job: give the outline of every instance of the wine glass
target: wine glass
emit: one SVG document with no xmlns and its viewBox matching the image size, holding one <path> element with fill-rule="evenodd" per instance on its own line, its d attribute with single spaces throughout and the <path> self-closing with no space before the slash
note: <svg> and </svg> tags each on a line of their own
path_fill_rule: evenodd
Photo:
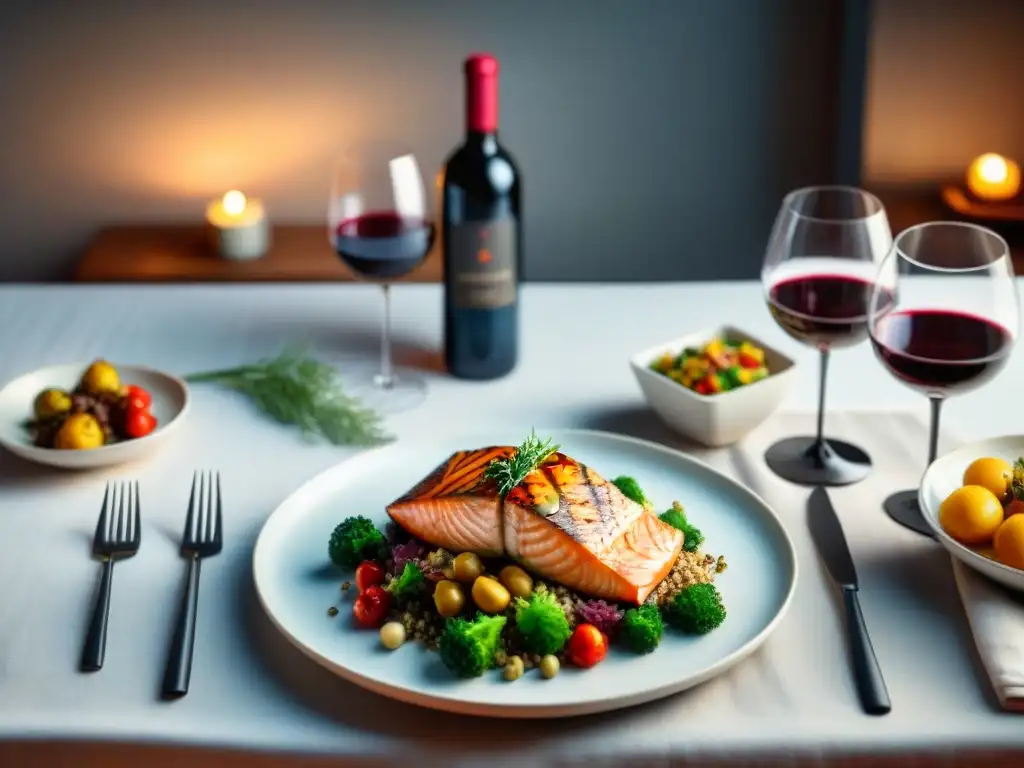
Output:
<svg viewBox="0 0 1024 768">
<path fill-rule="evenodd" d="M 973 390 L 990 380 L 1005 366 L 1019 332 L 1018 294 L 1009 248 L 1001 236 L 979 225 L 954 222 L 931 222 L 909 228 L 899 234 L 881 266 L 874 293 L 869 333 L 876 356 L 897 380 L 930 398 L 931 410 L 928 465 L 936 459 L 941 405 L 948 396 Z M 932 535 L 921 514 L 916 489 L 895 493 L 884 501 L 885 510 L 896 522 L 921 533 Z"/>
<path fill-rule="evenodd" d="M 428 202 L 419 166 L 413 154 L 400 146 L 387 143 L 368 143 L 350 148 L 341 159 L 333 180 L 328 211 L 329 240 L 341 260 L 362 279 L 380 283 L 384 299 L 379 370 L 347 371 L 346 383 L 352 382 L 352 392 L 367 406 L 388 414 L 413 408 L 424 399 L 426 388 L 423 378 L 410 371 L 396 372 L 392 361 L 390 302 L 392 280 L 408 273 L 422 263 L 433 245 L 436 229 L 428 214 Z"/>
<path fill-rule="evenodd" d="M 769 240 L 762 271 L 762 282 L 769 311 L 782 329 L 794 339 L 820 351 L 820 377 L 816 435 L 785 438 L 769 447 L 765 455 L 766 463 L 777 475 L 794 483 L 825 486 L 847 485 L 863 479 L 871 470 L 871 460 L 865 451 L 853 444 L 824 436 L 825 394 L 830 351 L 861 343 L 867 336 L 869 306 L 878 266 L 888 251 L 892 238 L 884 207 L 876 197 L 860 189 L 841 186 L 820 186 L 798 189 L 785 196 Z"/>
</svg>

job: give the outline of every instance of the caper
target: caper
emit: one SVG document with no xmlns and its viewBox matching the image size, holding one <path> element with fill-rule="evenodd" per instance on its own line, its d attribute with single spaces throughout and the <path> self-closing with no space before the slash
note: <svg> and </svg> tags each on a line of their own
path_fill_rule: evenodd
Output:
<svg viewBox="0 0 1024 768">
<path fill-rule="evenodd" d="M 485 613 L 494 614 L 500 613 L 507 608 L 511 599 L 509 591 L 497 580 L 481 576 L 474 581 L 472 589 L 472 598 L 479 609 Z"/>
<path fill-rule="evenodd" d="M 465 597 L 461 586 L 455 582 L 447 580 L 441 580 L 436 585 L 433 598 L 437 611 L 441 616 L 446 618 L 455 616 L 461 612 L 465 602 Z"/>
<path fill-rule="evenodd" d="M 475 553 L 469 552 L 464 552 L 455 557 L 453 564 L 454 575 L 456 580 L 465 583 L 473 583 L 483 572 L 483 565 L 480 559 Z"/>
<path fill-rule="evenodd" d="M 539 664 L 539 669 L 542 676 L 546 679 L 552 678 L 558 674 L 560 670 L 560 662 L 556 656 L 549 654 L 542 657 Z"/>
<path fill-rule="evenodd" d="M 500 571 L 499 578 L 502 584 L 508 589 L 512 596 L 525 598 L 529 596 L 533 589 L 533 582 L 531 577 L 520 567 L 513 565 L 507 565 Z"/>
</svg>

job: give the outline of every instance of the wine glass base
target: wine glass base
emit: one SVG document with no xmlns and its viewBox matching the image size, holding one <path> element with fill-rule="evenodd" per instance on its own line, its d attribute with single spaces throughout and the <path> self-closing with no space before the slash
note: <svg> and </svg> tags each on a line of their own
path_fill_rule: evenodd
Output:
<svg viewBox="0 0 1024 768">
<path fill-rule="evenodd" d="M 934 533 L 925 520 L 919 504 L 917 491 L 909 490 L 895 493 L 888 497 L 884 502 L 883 506 L 889 517 L 902 526 L 925 536 L 934 537 Z"/>
<path fill-rule="evenodd" d="M 765 460 L 771 470 L 780 477 L 796 484 L 812 486 L 845 486 L 861 481 L 870 473 L 872 467 L 871 460 L 867 453 L 853 444 L 840 440 L 826 439 L 823 445 L 819 445 L 814 437 L 795 437 L 782 440 L 769 447 L 765 454 Z"/>
<path fill-rule="evenodd" d="M 406 369 L 397 369 L 389 379 L 382 376 L 379 371 L 368 367 L 363 371 L 347 371 L 342 377 L 346 393 L 358 399 L 362 405 L 384 415 L 398 413 L 414 409 L 424 401 L 427 391 L 425 379 L 414 371 Z"/>
</svg>

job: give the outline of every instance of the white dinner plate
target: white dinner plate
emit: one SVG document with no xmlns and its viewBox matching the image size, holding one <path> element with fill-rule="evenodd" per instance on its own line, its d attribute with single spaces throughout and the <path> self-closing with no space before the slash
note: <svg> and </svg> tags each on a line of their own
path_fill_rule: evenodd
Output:
<svg viewBox="0 0 1024 768">
<path fill-rule="evenodd" d="M 43 368 L 16 378 L 0 389 L 0 444 L 12 453 L 35 463 L 68 469 L 89 469 L 112 466 L 145 457 L 164 444 L 183 420 L 189 408 L 189 394 L 187 384 L 176 376 L 141 366 L 113 363 L 123 384 L 135 384 L 147 390 L 153 399 L 150 409 L 158 423 L 157 428 L 149 435 L 87 450 L 61 450 L 34 446 L 23 425 L 33 414 L 34 401 L 41 391 L 48 388 L 74 389 L 90 363 L 74 363 Z"/>
<path fill-rule="evenodd" d="M 361 454 L 318 475 L 288 497 L 265 522 L 254 550 L 254 580 L 259 599 L 275 626 L 305 654 L 333 672 L 365 688 L 402 701 L 451 712 L 502 717 L 546 717 L 579 715 L 631 706 L 679 692 L 719 674 L 758 648 L 785 614 L 794 590 L 797 570 L 793 545 L 776 515 L 759 497 L 724 475 L 685 454 L 638 439 L 584 430 L 538 431 L 554 438 L 564 452 L 609 478 L 624 474 L 634 476 L 651 499 L 666 510 L 676 498 L 684 504 L 691 522 L 705 532 L 707 552 L 725 556 L 729 567 L 716 579 L 728 612 L 725 622 L 712 633 L 695 639 L 668 629 L 658 650 L 640 657 L 614 648 L 603 662 L 590 670 L 566 668 L 549 681 L 535 672 L 508 684 L 497 670 L 472 680 L 455 679 L 434 654 L 410 642 L 393 652 L 381 648 L 377 632 L 353 627 L 349 597 L 339 602 L 339 583 L 352 576 L 332 567 L 327 554 L 328 539 L 335 525 L 350 515 L 366 515 L 383 527 L 387 519 L 385 507 L 456 451 L 498 444 L 516 445 L 523 439 L 522 429 L 505 429 L 396 442 Z M 331 618 L 326 609 L 338 604 L 342 612 Z"/>
<path fill-rule="evenodd" d="M 941 528 L 938 518 L 939 506 L 946 497 L 962 484 L 963 473 L 971 462 L 980 457 L 1002 458 L 1012 464 L 1024 454 L 1024 436 L 1001 436 L 980 441 L 962 447 L 939 458 L 929 466 L 922 478 L 918 496 L 924 518 L 933 531 L 937 540 L 955 557 L 979 572 L 1015 590 L 1024 592 L 1024 571 L 1004 565 L 957 542 Z"/>
</svg>

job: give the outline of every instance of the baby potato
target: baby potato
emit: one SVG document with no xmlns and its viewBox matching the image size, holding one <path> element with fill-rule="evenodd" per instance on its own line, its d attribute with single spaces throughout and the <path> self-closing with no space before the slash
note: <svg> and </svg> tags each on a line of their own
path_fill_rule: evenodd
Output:
<svg viewBox="0 0 1024 768">
<path fill-rule="evenodd" d="M 455 579 L 460 582 L 467 583 L 473 583 L 483 572 L 483 565 L 478 555 L 471 552 L 464 552 L 455 557 L 452 565 L 454 573 Z"/>
<path fill-rule="evenodd" d="M 509 605 L 511 598 L 509 591 L 499 581 L 481 575 L 474 581 L 471 594 L 474 602 L 481 611 L 490 614 L 498 614 L 505 610 Z"/>
<path fill-rule="evenodd" d="M 533 582 L 531 577 L 520 567 L 513 565 L 503 567 L 499 574 L 499 580 L 508 590 L 512 596 L 517 597 L 526 598 L 533 591 Z"/>
</svg>

